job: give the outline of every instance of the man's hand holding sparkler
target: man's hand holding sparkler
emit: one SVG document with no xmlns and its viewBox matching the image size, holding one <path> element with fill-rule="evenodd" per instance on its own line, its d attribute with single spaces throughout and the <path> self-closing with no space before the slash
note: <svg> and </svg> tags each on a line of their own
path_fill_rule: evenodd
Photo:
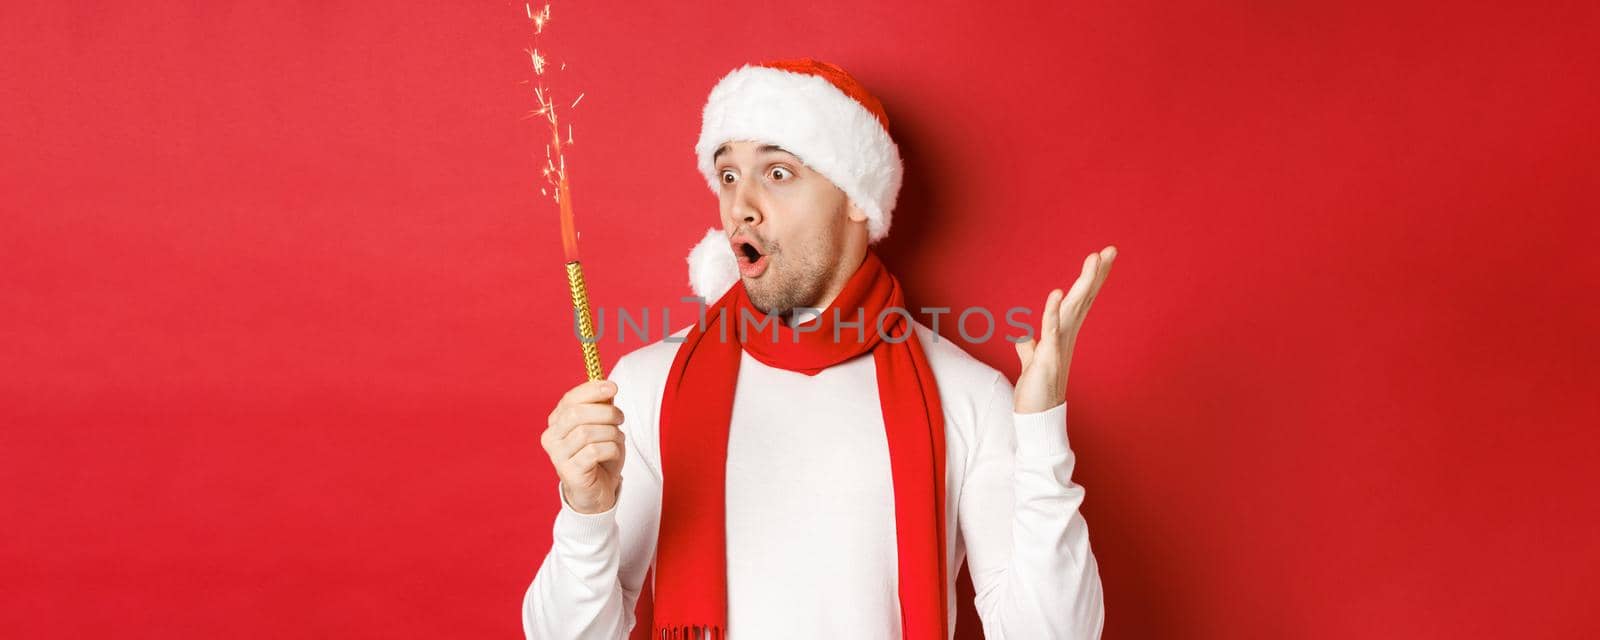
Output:
<svg viewBox="0 0 1600 640">
<path fill-rule="evenodd" d="M 616 383 L 608 380 L 591 380 L 575 386 L 564 395 L 550 415 L 547 428 L 541 436 L 541 443 L 549 455 L 561 481 L 561 490 L 574 510 L 587 515 L 606 511 L 614 506 L 620 486 L 624 457 L 624 434 L 620 429 L 624 416 L 621 410 L 611 403 L 618 389 Z"/>
<path fill-rule="evenodd" d="M 1040 337 L 1015 344 L 1022 367 L 1014 393 L 1014 412 L 1019 413 L 1034 413 L 1053 408 L 1065 402 L 1068 374 L 1075 341 L 1087 313 L 1108 275 L 1117 252 L 1114 244 L 1087 256 L 1079 277 L 1066 293 L 1059 289 L 1051 291 L 1045 303 Z"/>
</svg>

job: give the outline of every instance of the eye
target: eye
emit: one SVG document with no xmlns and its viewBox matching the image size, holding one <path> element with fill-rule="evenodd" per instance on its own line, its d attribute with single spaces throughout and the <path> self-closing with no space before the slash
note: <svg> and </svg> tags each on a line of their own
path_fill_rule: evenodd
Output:
<svg viewBox="0 0 1600 640">
<path fill-rule="evenodd" d="M 725 169 L 720 172 L 719 178 L 722 184 L 730 184 L 737 179 L 737 175 L 731 170 Z"/>
<path fill-rule="evenodd" d="M 769 173 L 774 180 L 782 181 L 793 177 L 793 173 L 787 168 L 779 166 L 780 167 L 774 167 Z"/>
</svg>

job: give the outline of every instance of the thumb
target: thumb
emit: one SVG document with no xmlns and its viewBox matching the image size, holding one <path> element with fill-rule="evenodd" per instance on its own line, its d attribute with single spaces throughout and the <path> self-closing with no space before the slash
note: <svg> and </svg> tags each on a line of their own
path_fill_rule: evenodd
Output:
<svg viewBox="0 0 1600 640">
<path fill-rule="evenodd" d="M 1026 369 L 1030 364 L 1035 352 L 1036 342 L 1033 338 L 1028 338 L 1026 341 L 1014 343 L 1022 368 Z"/>
</svg>

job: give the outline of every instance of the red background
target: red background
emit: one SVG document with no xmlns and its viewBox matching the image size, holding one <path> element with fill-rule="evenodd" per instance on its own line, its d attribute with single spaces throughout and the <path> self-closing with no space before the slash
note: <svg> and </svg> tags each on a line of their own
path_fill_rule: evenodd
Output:
<svg viewBox="0 0 1600 640">
<path fill-rule="evenodd" d="M 1071 378 L 1071 431 L 1107 597 L 1107 638 L 1577 637 L 1599 630 L 1600 500 L 1596 498 L 1597 226 L 1596 10 L 1594 3 L 1333 3 L 1188 2 L 1046 3 L 1003 9 L 984 3 L 557 3 L 543 48 L 569 67 L 550 82 L 564 97 L 584 92 L 568 157 L 594 304 L 687 310 L 683 254 L 717 218 L 690 152 L 705 94 L 718 76 L 740 62 L 809 54 L 839 62 L 882 96 L 907 159 L 909 177 L 884 254 L 920 306 L 1038 305 L 1050 287 L 1068 284 L 1084 254 L 1114 242 L 1123 253 L 1082 334 Z M 537 194 L 543 137 L 526 113 L 529 33 L 520 3 L 10 3 L 0 13 L 3 229 L 0 233 L 0 575 L 6 576 L 0 627 L 8 637 L 517 637 L 520 598 L 548 548 L 556 477 L 536 439 L 558 394 L 583 375 L 569 320 L 554 208 Z M 1014 377 L 1015 354 L 999 339 L 968 350 Z M 641 343 L 601 345 L 607 364 Z"/>
</svg>

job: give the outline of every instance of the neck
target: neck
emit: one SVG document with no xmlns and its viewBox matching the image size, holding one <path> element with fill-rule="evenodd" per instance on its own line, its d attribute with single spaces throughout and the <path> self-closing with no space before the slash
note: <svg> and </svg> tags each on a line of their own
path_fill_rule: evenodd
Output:
<svg viewBox="0 0 1600 640">
<path fill-rule="evenodd" d="M 860 267 L 864 260 L 866 254 L 864 249 L 857 252 L 849 252 L 839 263 L 833 274 L 829 285 L 823 294 L 813 306 L 818 309 L 825 309 L 829 307 L 842 291 L 849 280 Z"/>
</svg>

